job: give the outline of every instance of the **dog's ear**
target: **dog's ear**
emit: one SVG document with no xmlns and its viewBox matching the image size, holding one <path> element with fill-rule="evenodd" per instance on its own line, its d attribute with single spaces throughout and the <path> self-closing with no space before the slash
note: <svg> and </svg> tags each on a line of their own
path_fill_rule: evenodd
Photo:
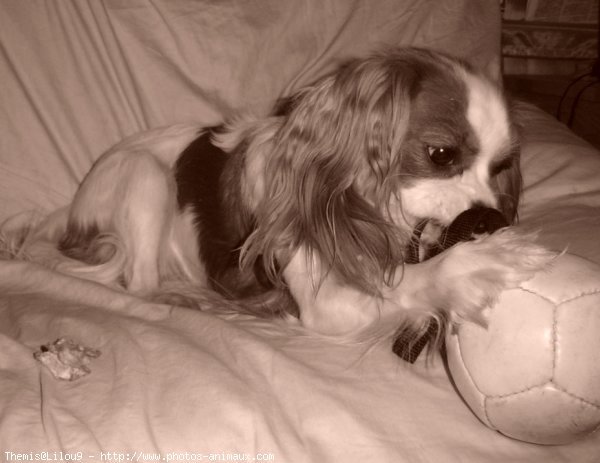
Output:
<svg viewBox="0 0 600 463">
<path fill-rule="evenodd" d="M 515 223 L 518 219 L 518 208 L 523 186 L 521 171 L 520 155 L 523 123 L 520 119 L 518 109 L 518 104 L 508 99 L 507 104 L 511 121 L 511 156 L 501 165 L 497 166 L 496 172 L 492 172 L 492 186 L 498 199 L 498 205 L 500 210 L 510 224 Z"/>
<path fill-rule="evenodd" d="M 299 93 L 289 105 L 282 125 L 275 137 L 273 151 L 265 170 L 265 197 L 257 211 L 257 228 L 246 244 L 243 257 L 250 260 L 262 257 L 275 278 L 275 268 L 283 269 L 296 249 L 301 245 L 317 257 L 325 269 L 335 271 L 342 281 L 376 295 L 382 281 L 390 282 L 394 272 L 403 259 L 403 244 L 406 238 L 388 215 L 388 206 L 394 191 L 391 175 L 407 125 L 410 104 L 409 85 L 414 76 L 407 76 L 402 66 L 392 66 L 385 58 L 371 61 L 357 61 Z"/>
<path fill-rule="evenodd" d="M 512 161 L 509 166 L 497 173 L 492 180 L 493 186 L 498 198 L 499 208 L 509 223 L 514 223 L 517 219 L 517 212 L 522 189 L 522 179 L 520 167 L 520 156 L 515 154 Z"/>
</svg>

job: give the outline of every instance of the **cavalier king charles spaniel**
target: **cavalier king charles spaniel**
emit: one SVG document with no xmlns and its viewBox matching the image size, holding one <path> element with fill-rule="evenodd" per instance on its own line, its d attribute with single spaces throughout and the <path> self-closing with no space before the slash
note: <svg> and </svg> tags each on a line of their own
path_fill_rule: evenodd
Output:
<svg viewBox="0 0 600 463">
<path fill-rule="evenodd" d="M 244 118 L 220 127 L 179 126 L 157 129 L 124 140 L 100 157 L 83 181 L 69 209 L 50 226 L 37 230 L 27 246 L 44 239 L 60 252 L 46 260 L 56 269 L 149 297 L 178 294 L 191 298 L 209 288 L 239 302 L 240 310 L 294 313 L 305 327 L 320 333 L 342 335 L 358 332 L 377 323 L 391 327 L 408 326 L 418 331 L 431 319 L 481 321 L 482 312 L 501 292 L 529 278 L 550 261 L 554 255 L 510 228 L 454 246 L 428 260 L 408 264 L 405 259 L 415 228 L 426 223 L 423 240 L 434 244 L 439 232 L 462 212 L 476 205 L 500 209 L 510 224 L 515 218 L 521 185 L 518 136 L 502 92 L 494 83 L 460 60 L 432 51 L 405 47 L 346 62 L 334 72 L 295 94 L 266 118 Z"/>
</svg>

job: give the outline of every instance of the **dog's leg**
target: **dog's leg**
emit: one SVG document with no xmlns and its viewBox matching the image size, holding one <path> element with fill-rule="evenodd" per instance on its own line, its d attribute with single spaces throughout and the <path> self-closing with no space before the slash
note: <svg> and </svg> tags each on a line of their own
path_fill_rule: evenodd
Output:
<svg viewBox="0 0 600 463">
<path fill-rule="evenodd" d="M 395 286 L 385 289 L 385 308 L 388 315 L 407 311 L 408 321 L 418 328 L 426 318 L 441 313 L 445 313 L 445 319 L 455 322 L 467 320 L 482 324 L 486 323 L 483 310 L 496 302 L 502 291 L 514 288 L 551 264 L 557 254 L 535 243 L 535 236 L 519 234 L 511 229 L 505 229 L 478 240 L 459 243 L 434 257 L 419 264 L 405 265 L 403 274 L 399 269 L 400 278 Z"/>
<path fill-rule="evenodd" d="M 284 270 L 283 275 L 291 293 L 299 308 L 301 322 L 306 328 L 319 333 L 330 335 L 344 335 L 354 333 L 370 325 L 378 318 L 380 309 L 380 301 L 376 298 L 350 286 L 342 284 L 334 273 L 322 268 L 321 263 L 315 255 L 308 255 L 304 247 L 300 247 Z"/>
<path fill-rule="evenodd" d="M 82 261 L 88 265 L 73 266 L 72 272 L 93 280 L 115 283 L 120 279 L 132 292 L 144 292 L 156 290 L 158 286 L 161 255 L 166 249 L 166 238 L 176 206 L 174 182 L 169 168 L 150 153 L 140 150 L 136 151 L 119 151 L 110 153 L 99 160 L 85 179 L 77 193 L 71 207 L 67 231 L 62 241 L 62 250 L 66 255 Z M 114 252 L 108 253 L 102 243 L 109 243 Z M 114 280 L 109 281 L 99 276 L 101 272 Z"/>
<path fill-rule="evenodd" d="M 135 166 L 131 173 L 125 201 L 120 209 L 116 223 L 117 232 L 126 244 L 127 251 L 131 260 L 128 264 L 128 289 L 133 292 L 145 292 L 156 290 L 159 285 L 159 274 L 161 255 L 166 249 L 166 239 L 175 209 L 175 197 L 174 186 L 167 168 L 159 163 L 154 156 L 147 154 L 136 154 Z"/>
<path fill-rule="evenodd" d="M 507 228 L 480 239 L 459 243 L 425 263 L 433 266 L 429 280 L 429 299 L 426 304 L 448 313 L 450 321 L 469 320 L 481 323 L 486 323 L 482 310 L 494 304 L 503 291 L 516 287 L 521 283 L 533 277 L 536 272 L 542 271 L 550 265 L 558 253 L 549 250 L 536 243 L 536 236 L 517 232 L 511 228 Z M 404 292 L 401 283 L 398 287 L 396 298 L 401 300 L 402 304 L 420 308 L 409 298 L 414 295 L 412 291 Z"/>
<path fill-rule="evenodd" d="M 303 325 L 313 331 L 329 335 L 356 335 L 363 331 L 376 325 L 392 334 L 401 325 L 413 325 L 418 327 L 440 308 L 444 301 L 444 292 L 435 280 L 441 272 L 437 257 L 419 264 L 405 265 L 398 268 L 395 276 L 394 285 L 389 287 L 381 284 L 381 295 L 368 294 L 347 284 L 342 283 L 333 271 L 327 272 L 315 256 L 308 256 L 302 247 L 293 257 L 283 273 L 291 293 L 299 307 L 301 321 Z"/>
<path fill-rule="evenodd" d="M 339 281 L 335 274 L 322 268 L 316 256 L 309 256 L 302 247 L 293 257 L 284 271 L 284 277 L 292 294 L 299 306 L 301 322 L 308 328 L 326 334 L 351 334 L 372 326 L 376 322 L 393 330 L 402 324 L 420 328 L 430 316 L 445 312 L 450 320 L 468 320 L 484 323 L 482 311 L 496 301 L 502 291 L 516 286 L 547 266 L 556 255 L 536 244 L 531 236 L 521 236 L 508 229 L 477 241 L 461 243 L 430 259 L 418 264 L 407 264 L 398 268 L 392 286 L 381 285 L 381 296 L 369 295 Z"/>
</svg>

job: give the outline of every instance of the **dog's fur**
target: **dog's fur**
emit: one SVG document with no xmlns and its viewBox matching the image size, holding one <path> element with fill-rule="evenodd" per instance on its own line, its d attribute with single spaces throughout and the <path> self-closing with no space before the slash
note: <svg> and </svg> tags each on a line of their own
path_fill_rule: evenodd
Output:
<svg viewBox="0 0 600 463">
<path fill-rule="evenodd" d="M 515 219 L 521 185 L 518 138 L 502 93 L 494 84 L 464 63 L 442 54 L 419 49 L 396 49 L 349 62 L 295 95 L 271 117 L 243 119 L 219 128 L 180 126 L 154 130 L 125 140 L 103 155 L 84 179 L 66 215 L 66 225 L 60 213 L 52 226 L 40 227 L 26 244 L 32 251 L 44 238 L 63 254 L 49 263 L 58 269 L 146 296 L 174 292 L 191 295 L 197 288 L 210 287 L 229 298 L 243 300 L 241 305 L 273 311 L 274 303 L 296 308 L 299 319 L 309 329 L 328 334 L 355 333 L 379 320 L 395 329 L 401 323 L 419 328 L 428 317 L 480 319 L 480 312 L 504 290 L 528 278 L 551 259 L 551 254 L 508 228 L 478 241 L 462 243 L 429 260 L 416 264 L 405 264 L 404 254 L 416 225 L 428 220 L 427 235 L 433 241 L 439 228 L 448 224 L 460 213 L 476 204 L 499 208 L 511 223 Z"/>
</svg>

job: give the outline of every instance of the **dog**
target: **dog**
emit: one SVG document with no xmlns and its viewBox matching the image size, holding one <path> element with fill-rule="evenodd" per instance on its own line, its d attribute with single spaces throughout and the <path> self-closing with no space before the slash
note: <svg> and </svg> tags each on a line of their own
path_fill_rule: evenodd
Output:
<svg viewBox="0 0 600 463">
<path fill-rule="evenodd" d="M 482 313 L 504 289 L 514 287 L 550 262 L 552 253 L 509 228 L 474 241 L 460 243 L 433 258 L 409 265 L 404 259 L 415 228 L 426 223 L 423 241 L 434 243 L 441 230 L 465 210 L 477 205 L 499 209 L 510 224 L 515 222 L 521 189 L 518 134 L 503 92 L 493 82 L 461 60 L 427 49 L 399 48 L 349 60 L 332 73 L 296 93 L 267 117 L 246 117 L 216 128 L 182 125 L 157 129 L 126 139 L 101 156 L 83 180 L 71 204 L 54 226 L 37 233 L 61 252 L 50 264 L 56 269 L 144 296 L 173 292 L 192 294 L 197 288 L 209 288 L 255 312 L 293 312 L 307 329 L 329 335 L 355 333 L 374 325 L 423 327 L 430 318 L 482 321 Z"/>
</svg>

